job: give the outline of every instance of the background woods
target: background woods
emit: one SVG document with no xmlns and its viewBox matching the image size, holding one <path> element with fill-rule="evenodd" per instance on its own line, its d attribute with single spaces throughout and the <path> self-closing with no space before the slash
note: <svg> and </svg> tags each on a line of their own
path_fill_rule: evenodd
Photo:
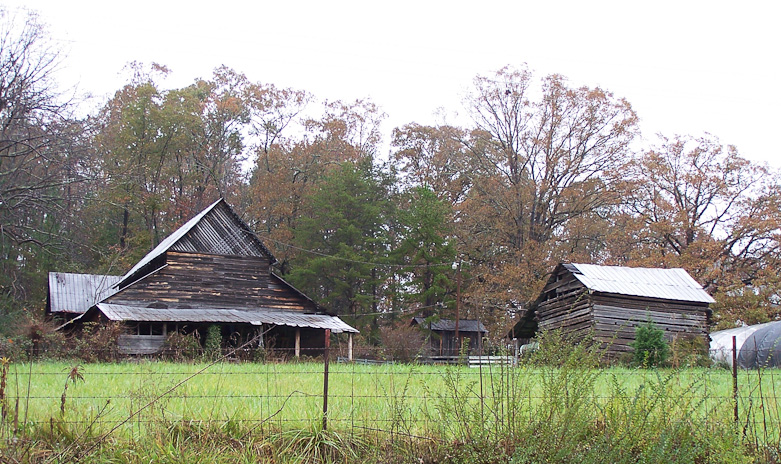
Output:
<svg viewBox="0 0 781 464">
<path fill-rule="evenodd" d="M 460 293 L 461 317 L 482 320 L 493 334 L 503 334 L 515 312 L 537 296 L 550 271 L 560 261 L 686 268 L 716 299 L 716 322 L 723 327 L 777 318 L 780 212 L 779 174 L 742 157 L 736 147 L 722 145 L 715 136 L 660 136 L 648 147 L 639 137 L 639 119 L 629 102 L 604 89 L 573 86 L 562 75 L 536 76 L 526 67 L 506 67 L 490 75 L 476 77 L 463 103 L 471 123 L 429 126 L 411 123 L 393 129 L 390 141 L 383 140 L 384 111 L 371 101 L 324 101 L 306 91 L 251 81 L 239 71 L 223 67 L 183 88 L 165 88 L 161 83 L 169 70 L 161 65 L 130 64 L 128 82 L 91 114 L 76 118 L 78 104 L 56 88 L 57 54 L 35 14 L 13 16 L 0 9 L 0 166 L 1 312 L 7 318 L 43 308 L 46 273 L 51 270 L 121 274 L 175 228 L 219 197 L 225 197 L 276 254 L 279 274 L 341 316 L 350 316 L 372 343 L 380 343 L 380 327 L 414 315 L 452 317 Z"/>
</svg>

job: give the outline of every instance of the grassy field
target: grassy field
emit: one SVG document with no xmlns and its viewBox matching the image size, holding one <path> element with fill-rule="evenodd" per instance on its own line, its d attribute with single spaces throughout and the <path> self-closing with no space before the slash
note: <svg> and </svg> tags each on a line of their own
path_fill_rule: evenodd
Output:
<svg viewBox="0 0 781 464">
<path fill-rule="evenodd" d="M 142 442 L 145 450 L 171 451 L 182 455 L 209 444 L 237 442 L 253 463 L 266 454 L 281 462 L 285 451 L 293 463 L 315 453 L 314 462 L 337 460 L 370 461 L 367 450 L 391 449 L 402 457 L 430 453 L 455 453 L 455 462 L 478 462 L 493 452 L 515 458 L 515 462 L 553 462 L 582 454 L 598 458 L 622 449 L 631 460 L 646 452 L 667 460 L 673 451 L 686 462 L 752 462 L 771 457 L 781 442 L 778 398 L 781 393 L 781 371 L 742 371 L 739 376 L 739 422 L 735 424 L 731 371 L 712 368 L 666 369 L 658 370 L 526 365 L 514 368 L 496 366 L 480 369 L 458 366 L 330 364 L 327 431 L 323 431 L 323 363 L 178 363 L 153 361 L 88 364 L 50 361 L 8 364 L 2 388 L 2 435 L 9 457 L 21 452 L 12 446 L 20 437 L 45 445 L 41 455 L 55 462 L 65 462 L 77 451 L 100 461 L 117 448 L 135 450 L 117 461 L 134 463 Z M 182 437 L 197 437 L 183 450 Z M 466 451 L 477 453 L 469 460 L 457 453 Z M 622 455 L 609 454 L 613 462 L 621 462 Z M 557 456 L 554 444 L 567 453 Z M 246 443 L 257 444 L 249 452 Z M 211 456 L 202 450 L 197 456 Z M 400 442 L 406 451 L 397 451 Z M 590 462 L 582 456 L 577 462 Z"/>
</svg>

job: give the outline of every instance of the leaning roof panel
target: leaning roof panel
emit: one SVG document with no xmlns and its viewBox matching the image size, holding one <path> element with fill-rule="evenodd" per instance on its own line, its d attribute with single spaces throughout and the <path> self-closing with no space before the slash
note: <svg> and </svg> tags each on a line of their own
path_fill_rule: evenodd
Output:
<svg viewBox="0 0 781 464">
<path fill-rule="evenodd" d="M 122 278 L 119 276 L 83 274 L 56 272 L 50 272 L 48 277 L 49 281 L 49 295 L 50 311 L 54 313 L 72 313 L 79 314 L 83 313 L 98 302 L 116 292 L 116 288 L 111 288 Z"/>
<path fill-rule="evenodd" d="M 688 301 L 704 303 L 714 303 L 714 299 L 683 269 L 635 268 L 619 266 L 605 266 L 573 263 L 565 265 L 581 283 L 591 290 L 597 292 L 682 301 Z"/>
</svg>

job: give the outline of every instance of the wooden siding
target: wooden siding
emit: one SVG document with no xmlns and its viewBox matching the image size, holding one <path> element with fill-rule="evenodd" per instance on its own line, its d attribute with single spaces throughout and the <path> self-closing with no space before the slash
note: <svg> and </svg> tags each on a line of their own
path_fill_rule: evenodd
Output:
<svg viewBox="0 0 781 464">
<path fill-rule="evenodd" d="M 271 275 L 269 261 L 265 258 L 245 256 L 231 256 L 169 251 L 166 255 L 166 265 L 158 271 L 138 281 L 107 299 L 107 303 L 125 304 L 139 306 L 157 305 L 169 308 L 187 308 L 264 309 L 311 312 L 316 309 L 314 304 Z"/>
<path fill-rule="evenodd" d="M 706 343 L 708 339 L 708 306 L 676 301 L 620 297 L 622 296 L 596 294 L 591 296 L 594 318 L 594 335 L 600 340 L 608 344 L 610 353 L 632 352 L 630 344 L 634 341 L 636 328 L 652 321 L 656 327 L 664 331 L 666 339 L 670 342 L 679 337 L 701 337 Z"/>
<path fill-rule="evenodd" d="M 553 276 L 544 289 L 535 309 L 535 317 L 538 321 L 538 327 L 542 330 L 550 330 L 559 329 L 572 334 L 585 334 L 593 328 L 593 314 L 587 289 L 569 272 L 563 268 L 559 268 L 559 272 Z"/>
<path fill-rule="evenodd" d="M 460 356 L 459 346 L 456 342 L 455 331 L 434 331 L 429 338 L 430 349 L 433 356 Z M 459 336 L 461 339 L 461 346 L 462 348 L 468 344 L 467 355 L 472 354 L 481 354 L 482 350 L 481 333 L 477 332 L 463 332 L 459 331 Z"/>
<path fill-rule="evenodd" d="M 120 353 L 137 355 L 142 354 L 154 354 L 161 350 L 164 345 L 166 337 L 162 335 L 120 335 L 117 340 L 117 343 Z"/>
</svg>

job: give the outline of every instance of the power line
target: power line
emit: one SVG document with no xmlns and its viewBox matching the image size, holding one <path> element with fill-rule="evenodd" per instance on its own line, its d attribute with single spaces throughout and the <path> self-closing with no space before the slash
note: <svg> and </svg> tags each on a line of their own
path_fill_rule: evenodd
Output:
<svg viewBox="0 0 781 464">
<path fill-rule="evenodd" d="M 374 262 L 357 260 L 331 255 L 313 250 L 307 249 L 277 240 L 266 235 L 266 240 L 274 242 L 279 245 L 317 256 L 345 262 L 353 264 L 360 264 L 381 267 L 386 267 L 399 269 L 420 268 L 443 267 L 451 268 L 453 264 L 449 262 L 448 263 L 414 264 L 407 264 L 385 263 Z"/>
</svg>

